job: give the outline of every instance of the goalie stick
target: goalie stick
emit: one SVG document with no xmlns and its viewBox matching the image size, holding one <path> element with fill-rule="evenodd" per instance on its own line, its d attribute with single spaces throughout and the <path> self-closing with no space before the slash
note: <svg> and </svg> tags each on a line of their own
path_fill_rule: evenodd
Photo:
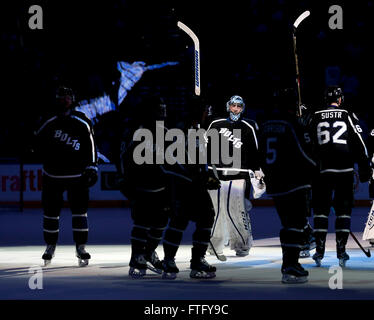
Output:
<svg viewBox="0 0 374 320">
<path fill-rule="evenodd" d="M 177 26 L 185 32 L 190 36 L 194 43 L 194 65 L 195 73 L 194 71 L 195 77 L 195 94 L 200 97 L 200 91 L 201 93 L 200 86 L 201 83 L 200 78 L 200 55 L 199 40 L 193 31 L 183 23 L 179 21 L 178 20 Z"/>
<path fill-rule="evenodd" d="M 362 240 L 369 240 L 374 239 L 374 201 L 372 201 L 372 205 L 370 210 L 369 213 L 365 228 L 363 234 Z"/>
<path fill-rule="evenodd" d="M 298 116 L 301 117 L 302 113 L 301 107 L 302 103 L 301 100 L 300 79 L 299 69 L 297 52 L 296 39 L 296 31 L 300 23 L 310 15 L 310 11 L 305 11 L 296 19 L 293 25 L 293 42 L 294 54 L 296 69 L 296 81 L 298 97 Z"/>
</svg>

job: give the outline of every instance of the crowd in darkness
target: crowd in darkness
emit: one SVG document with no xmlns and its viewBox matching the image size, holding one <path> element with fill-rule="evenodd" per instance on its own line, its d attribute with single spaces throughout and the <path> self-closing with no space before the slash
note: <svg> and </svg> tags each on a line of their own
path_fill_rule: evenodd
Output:
<svg viewBox="0 0 374 320">
<path fill-rule="evenodd" d="M 374 1 L 366 0 L 347 3 L 340 1 L 324 1 L 323 5 L 309 0 L 258 0 L 221 2 L 205 1 L 202 7 L 201 1 L 150 1 L 146 4 L 128 0 L 115 0 L 102 3 L 94 3 L 71 1 L 24 1 L 9 2 L 4 8 L 0 33 L 1 49 L 0 72 L 1 84 L 0 157 L 19 157 L 25 144 L 41 117 L 45 116 L 53 106 L 55 88 L 62 83 L 73 87 L 79 100 L 94 98 L 106 93 L 116 102 L 119 74 L 116 68 L 116 61 L 144 61 L 147 65 L 169 61 L 179 61 L 177 66 L 146 72 L 116 111 L 125 117 L 127 110 L 135 108 L 143 97 L 152 93 L 160 94 L 168 104 L 171 125 L 179 125 L 189 111 L 189 102 L 193 92 L 193 60 L 191 40 L 177 28 L 177 21 L 181 20 L 199 35 L 201 46 L 201 74 L 203 99 L 212 106 L 217 115 L 223 114 L 225 104 L 229 97 L 235 94 L 240 95 L 246 100 L 248 116 L 260 121 L 271 102 L 275 88 L 294 86 L 295 70 L 292 45 L 291 26 L 296 17 L 305 10 L 311 10 L 311 15 L 300 28 L 298 36 L 298 47 L 301 73 L 303 102 L 312 109 L 318 107 L 322 102 L 324 86 L 331 84 L 340 84 L 345 92 L 346 103 L 368 124 L 371 99 L 371 78 L 373 67 L 370 39 L 373 26 Z M 116 133 L 111 131 L 112 123 L 118 116 L 105 115 L 99 120 L 96 134 L 99 142 Z M 29 6 L 39 4 L 43 10 L 43 30 L 29 30 Z M 331 5 L 340 5 L 343 10 L 343 30 L 331 30 L 327 22 L 331 16 L 328 11 Z"/>
</svg>

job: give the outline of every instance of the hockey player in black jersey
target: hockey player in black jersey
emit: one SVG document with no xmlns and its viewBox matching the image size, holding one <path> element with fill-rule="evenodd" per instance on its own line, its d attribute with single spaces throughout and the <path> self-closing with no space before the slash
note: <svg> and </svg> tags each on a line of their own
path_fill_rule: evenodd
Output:
<svg viewBox="0 0 374 320">
<path fill-rule="evenodd" d="M 217 163 L 215 163 L 217 173 L 221 183 L 221 188 L 217 190 L 212 190 L 209 192 L 215 208 L 215 221 L 212 232 L 211 244 L 215 248 L 210 248 L 211 255 L 215 250 L 221 260 L 226 260 L 223 251 L 224 245 L 229 242 L 231 249 L 235 251 L 237 256 L 247 256 L 253 242 L 249 211 L 252 206 L 249 200 L 245 198 L 245 190 L 251 187 L 251 181 L 256 183 L 262 180 L 263 174 L 260 169 L 257 136 L 258 127 L 255 121 L 242 117 L 245 107 L 243 99 L 239 96 L 235 95 L 230 98 L 226 105 L 226 109 L 229 114 L 229 118 L 223 118 L 212 121 L 207 130 L 206 139 L 208 154 L 211 155 L 218 151 L 219 158 Z M 218 133 L 218 139 L 216 142 L 210 133 Z M 213 166 L 209 164 L 209 169 L 212 174 Z M 265 185 L 262 183 L 262 194 L 265 190 Z M 212 158 L 210 162 L 214 162 Z"/>
<path fill-rule="evenodd" d="M 316 166 L 315 162 L 310 156 L 310 141 L 300 121 L 296 116 L 296 97 L 293 89 L 282 90 L 278 96 L 277 106 L 270 115 L 267 121 L 261 125 L 260 132 L 261 165 L 265 173 L 264 179 L 266 183 L 267 194 L 273 198 L 277 212 L 281 221 L 280 239 L 283 256 L 283 263 L 281 269 L 283 283 L 301 283 L 307 281 L 308 273 L 298 262 L 300 252 L 308 247 L 308 235 L 306 231 L 307 216 L 309 216 L 310 204 L 311 178 Z"/>
<path fill-rule="evenodd" d="M 216 276 L 216 267 L 212 266 L 205 260 L 205 256 L 208 246 L 214 221 L 214 208 L 208 190 L 217 190 L 220 186 L 219 180 L 214 176 L 212 172 L 207 170 L 206 164 L 192 163 L 188 160 L 188 154 L 186 151 L 184 164 L 177 161 L 174 165 L 166 163 L 163 168 L 168 177 L 171 200 L 171 217 L 168 227 L 165 232 L 163 243 L 164 252 L 163 269 L 163 278 L 170 279 L 175 279 L 179 270 L 175 262 L 175 258 L 183 236 L 183 233 L 187 227 L 190 221 L 195 222 L 195 230 L 192 236 L 192 244 L 190 266 L 190 277 L 200 279 L 210 279 Z M 186 125 L 187 133 L 191 129 L 197 129 L 196 124 L 196 113 Z M 194 140 L 191 142 L 193 148 L 197 148 L 196 152 L 198 153 L 200 143 L 204 146 L 204 141 Z M 186 141 L 190 141 L 189 137 Z"/>
<path fill-rule="evenodd" d="M 314 154 L 319 166 L 319 173 L 313 183 L 313 201 L 314 225 L 317 247 L 313 258 L 319 267 L 325 252 L 325 243 L 328 230 L 328 217 L 332 206 L 335 211 L 336 217 L 335 224 L 337 256 L 340 266 L 344 267 L 349 257 L 345 249 L 350 231 L 351 215 L 354 199 L 354 163 L 358 163 L 360 182 L 367 182 L 370 177 L 370 170 L 367 150 L 360 133 L 362 131 L 358 124 L 357 117 L 342 107 L 344 95 L 340 87 L 332 86 L 327 88 L 325 93 L 326 107 L 322 110 L 316 111 L 311 119 L 310 126 L 311 137 L 314 143 Z"/>
<path fill-rule="evenodd" d="M 87 265 L 91 255 L 84 250 L 88 237 L 88 226 L 87 213 L 89 197 L 89 188 L 97 182 L 97 154 L 91 121 L 81 112 L 74 110 L 74 94 L 70 88 L 59 87 L 56 93 L 56 111 L 54 116 L 45 121 L 36 133 L 36 147 L 41 157 L 43 166 L 42 205 L 44 210 L 43 225 L 44 239 L 48 247 L 43 255 L 46 265 L 50 263 L 55 251 L 59 232 L 59 217 L 63 202 L 63 194 L 66 190 L 72 214 L 73 237 L 76 244 L 76 253 L 80 267 Z"/>
<path fill-rule="evenodd" d="M 136 110 L 140 111 L 131 116 L 131 126 L 126 128 L 121 143 L 121 148 L 120 159 L 118 169 L 121 179 L 120 187 L 122 192 L 130 201 L 133 224 L 131 235 L 131 254 L 129 274 L 132 278 L 141 278 L 145 276 L 148 269 L 159 274 L 162 274 L 162 264 L 155 250 L 162 239 L 163 233 L 167 225 L 169 217 L 169 196 L 166 184 L 166 176 L 162 169 L 160 164 L 156 164 L 156 156 L 163 156 L 159 153 L 163 151 L 157 146 L 156 139 L 156 131 L 161 130 L 164 134 L 168 131 L 163 125 L 166 115 L 166 107 L 161 98 L 154 96 L 150 96 L 142 101 L 137 107 Z M 149 164 L 145 163 L 139 164 L 135 162 L 134 151 L 139 145 L 145 143 L 139 139 L 143 128 L 152 133 L 153 141 L 147 141 L 147 150 L 152 156 L 153 163 Z"/>
</svg>

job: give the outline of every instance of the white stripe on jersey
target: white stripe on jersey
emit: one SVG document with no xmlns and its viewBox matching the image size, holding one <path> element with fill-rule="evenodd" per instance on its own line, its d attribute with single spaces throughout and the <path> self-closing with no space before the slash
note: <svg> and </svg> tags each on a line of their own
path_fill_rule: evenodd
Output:
<svg viewBox="0 0 374 320">
<path fill-rule="evenodd" d="M 351 125 L 355 133 L 358 135 L 361 142 L 363 146 L 365 151 L 365 154 L 368 158 L 368 154 L 367 149 L 363 140 L 360 134 L 357 130 L 353 123 L 353 122 L 348 114 L 348 118 Z"/>
<path fill-rule="evenodd" d="M 243 120 L 240 120 L 252 129 L 250 130 L 252 130 L 256 145 L 256 149 L 258 150 L 258 144 L 257 139 L 254 128 L 247 122 Z"/>
<path fill-rule="evenodd" d="M 327 169 L 320 171 L 320 173 L 329 172 L 336 172 L 334 173 L 341 172 L 349 172 L 354 171 L 354 168 L 349 168 L 347 169 Z"/>
<path fill-rule="evenodd" d="M 52 175 L 48 173 L 43 169 L 42 168 L 42 172 L 46 175 L 53 178 L 77 178 L 82 176 L 81 174 L 73 175 L 66 175 L 60 176 Z"/>
<path fill-rule="evenodd" d="M 95 163 L 96 161 L 96 155 L 95 144 L 93 138 L 93 137 L 90 125 L 85 121 L 82 119 L 76 116 L 72 115 L 71 117 L 79 121 L 84 124 L 87 128 L 89 133 L 91 143 L 92 151 L 92 162 Z"/>
<path fill-rule="evenodd" d="M 51 118 L 44 123 L 35 134 L 38 135 L 43 128 L 49 123 L 57 118 L 57 116 L 55 116 Z"/>
<path fill-rule="evenodd" d="M 204 135 L 205 142 L 205 146 L 207 145 L 208 141 L 207 134 L 214 122 L 215 123 L 219 121 L 227 121 L 227 119 L 218 119 L 213 121 L 212 121 L 207 130 L 206 129 L 206 133 Z"/>
</svg>

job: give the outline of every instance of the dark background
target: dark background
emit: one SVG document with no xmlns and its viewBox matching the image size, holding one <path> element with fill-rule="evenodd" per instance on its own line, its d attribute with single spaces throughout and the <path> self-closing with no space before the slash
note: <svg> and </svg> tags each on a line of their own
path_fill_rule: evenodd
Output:
<svg viewBox="0 0 374 320">
<path fill-rule="evenodd" d="M 135 109 L 141 117 L 143 110 L 137 110 L 139 99 L 153 93 L 160 94 L 167 101 L 170 126 L 180 126 L 187 119 L 190 112 L 190 100 L 193 96 L 193 41 L 177 27 L 177 20 L 182 21 L 194 31 L 200 39 L 202 96 L 205 102 L 213 106 L 216 115 L 224 114 L 226 101 L 235 93 L 244 97 L 247 106 L 246 115 L 260 122 L 266 109 L 273 103 L 273 93 L 276 88 L 295 86 L 295 70 L 292 44 L 291 27 L 296 18 L 305 10 L 311 10 L 311 16 L 300 25 L 297 38 L 303 102 L 312 109 L 320 107 L 323 100 L 323 92 L 326 84 L 340 84 L 344 90 L 347 106 L 358 114 L 365 128 L 369 121 L 372 91 L 373 57 L 371 41 L 373 31 L 374 1 L 289 1 L 285 0 L 211 1 L 139 1 L 117 0 L 101 2 L 48 0 L 50 1 L 15 1 L 2 4 L 2 13 L 0 39 L 1 48 L 0 75 L 1 86 L 0 157 L 18 157 L 41 117 L 53 108 L 55 89 L 61 83 L 67 84 L 75 90 L 78 100 L 97 97 L 106 92 L 116 101 L 119 73 L 116 69 L 116 61 L 144 61 L 147 65 L 169 61 L 178 61 L 180 65 L 146 72 L 117 110 L 101 117 L 95 128 L 98 140 L 105 150 L 105 141 L 115 133 L 119 118 L 126 117 L 126 110 Z M 328 24 L 330 15 L 327 10 L 334 4 L 343 7 L 343 30 L 330 30 Z M 30 30 L 28 24 L 30 16 L 28 12 L 30 5 L 41 5 L 43 12 L 43 30 Z M 333 67 L 338 74 L 336 83 L 326 83 L 326 71 Z"/>
</svg>

